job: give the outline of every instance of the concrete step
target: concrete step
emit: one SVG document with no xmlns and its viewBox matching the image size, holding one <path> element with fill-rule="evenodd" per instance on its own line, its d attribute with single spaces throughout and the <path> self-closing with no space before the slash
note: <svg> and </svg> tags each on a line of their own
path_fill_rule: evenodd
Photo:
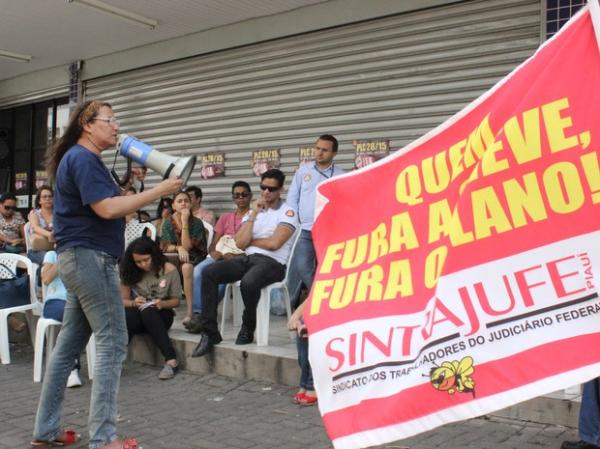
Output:
<svg viewBox="0 0 600 449">
<path fill-rule="evenodd" d="M 269 346 L 260 347 L 255 344 L 240 346 L 233 344 L 239 328 L 228 322 L 221 342 L 210 355 L 193 359 L 191 355 L 201 336 L 187 333 L 181 323 L 186 310 L 180 307 L 170 333 L 181 369 L 200 374 L 213 373 L 230 377 L 270 382 L 297 387 L 300 375 L 295 344 L 291 340 L 286 327 L 287 317 L 271 316 L 270 327 Z M 533 399 L 493 413 L 492 416 L 577 428 L 580 402 L 580 389 L 576 387 Z M 137 336 L 131 341 L 128 359 L 151 365 L 162 366 L 164 360 L 156 347 L 147 336 Z"/>
<path fill-rule="evenodd" d="M 248 379 L 268 381 L 285 385 L 296 386 L 299 380 L 300 372 L 297 361 L 296 345 L 292 341 L 286 327 L 287 317 L 271 315 L 270 326 L 269 346 L 258 347 L 255 343 L 241 346 L 233 344 L 239 330 L 229 321 L 226 326 L 222 342 L 215 347 L 214 353 L 198 358 L 192 358 L 191 355 L 201 336 L 187 333 L 181 323 L 186 310 L 179 308 L 173 325 L 169 333 L 173 342 L 181 369 L 201 374 L 213 373 L 230 377 Z M 148 336 L 137 336 L 131 341 L 128 359 L 147 364 L 160 366 L 165 362 L 160 353 Z"/>
</svg>

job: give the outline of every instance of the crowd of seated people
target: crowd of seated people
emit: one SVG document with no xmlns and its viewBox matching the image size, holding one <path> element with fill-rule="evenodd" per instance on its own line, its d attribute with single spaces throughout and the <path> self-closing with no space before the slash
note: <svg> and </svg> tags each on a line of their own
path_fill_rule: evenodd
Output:
<svg viewBox="0 0 600 449">
<path fill-rule="evenodd" d="M 241 227 L 244 216 L 248 213 L 251 200 L 252 200 L 252 192 L 249 184 L 243 181 L 235 181 L 232 186 L 232 198 L 236 207 L 234 211 L 223 213 L 219 218 L 214 228 L 214 234 L 208 250 L 208 257 L 198 264 L 195 268 L 193 274 L 193 287 L 192 318 L 190 322 L 186 324 L 187 330 L 192 333 L 199 333 L 201 329 L 200 322 L 200 314 L 202 306 L 201 300 L 202 296 L 201 282 L 204 268 L 220 260 L 228 260 L 243 253 L 235 244 L 234 236 Z M 225 290 L 225 284 L 220 284 L 218 288 L 218 297 L 219 301 L 223 298 Z"/>
<path fill-rule="evenodd" d="M 245 253 L 230 258 L 217 261 L 204 268 L 201 281 L 202 296 L 201 300 L 202 306 L 198 321 L 192 323 L 200 328 L 201 340 L 191 356 L 199 357 L 211 352 L 214 346 L 222 341 L 217 322 L 218 285 L 240 281 L 240 290 L 244 306 L 242 318 L 242 326 L 235 341 L 239 346 L 253 343 L 256 326 L 256 311 L 262 288 L 267 286 L 284 278 L 292 243 L 292 237 L 297 227 L 297 216 L 295 210 L 283 202 L 281 195 L 286 176 L 279 169 L 270 169 L 261 175 L 260 189 L 262 194 L 242 220 L 241 226 L 234 236 L 235 245 Z"/>
<path fill-rule="evenodd" d="M 235 209 L 221 214 L 217 221 L 214 213 L 202 206 L 202 190 L 195 186 L 160 200 L 154 218 L 144 212 L 143 221 L 152 220 L 156 230 L 156 242 L 142 235 L 128 245 L 120 263 L 123 301 L 129 337 L 141 333 L 148 333 L 166 360 L 158 378 L 169 379 L 176 374 L 178 363 L 168 332 L 174 320 L 174 310 L 185 296 L 186 310 L 183 323 L 189 332 L 202 334 L 193 356 L 203 356 L 222 340 L 217 325 L 217 307 L 227 283 L 239 281 L 244 307 L 242 326 L 236 339 L 236 345 L 253 343 L 256 324 L 256 309 L 262 288 L 284 278 L 294 234 L 299 226 L 297 211 L 281 199 L 285 175 L 277 169 L 272 169 L 261 175 L 259 198 L 252 204 L 252 188 L 246 181 L 235 181 L 230 189 Z M 0 196 L 0 252 L 26 254 L 34 262 L 44 267 L 40 275 L 49 292 L 60 291 L 56 272 L 53 231 L 53 192 L 50 186 L 42 185 L 36 194 L 34 207 L 29 213 L 29 248 L 25 247 L 25 221 L 17 209 L 16 195 L 9 193 Z M 64 307 L 66 295 L 49 295 L 43 315 L 60 319 L 60 306 Z M 135 194 L 145 175 L 144 170 L 136 178 L 139 182 L 124 186 L 123 195 Z M 138 223 L 139 213 L 125 217 L 127 222 Z M 213 238 L 209 243 L 207 225 L 214 226 Z M 74 364 L 76 373 L 79 366 L 78 359 Z M 79 375 L 73 384 L 80 384 Z"/>
</svg>

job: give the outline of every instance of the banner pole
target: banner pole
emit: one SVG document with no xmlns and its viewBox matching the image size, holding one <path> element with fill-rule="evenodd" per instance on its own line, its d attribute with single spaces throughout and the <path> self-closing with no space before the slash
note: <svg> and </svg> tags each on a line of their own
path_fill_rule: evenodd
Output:
<svg viewBox="0 0 600 449">
<path fill-rule="evenodd" d="M 600 0 L 587 0 L 590 7 L 590 12 L 593 26 L 599 51 L 600 51 L 600 6 L 598 2 Z"/>
</svg>

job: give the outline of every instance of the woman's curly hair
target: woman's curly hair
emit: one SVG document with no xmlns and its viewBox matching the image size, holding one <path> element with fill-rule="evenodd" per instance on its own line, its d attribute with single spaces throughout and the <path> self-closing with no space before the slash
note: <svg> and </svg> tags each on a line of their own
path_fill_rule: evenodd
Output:
<svg viewBox="0 0 600 449">
<path fill-rule="evenodd" d="M 120 262 L 120 272 L 121 280 L 123 284 L 131 287 L 136 285 L 142 279 L 144 272 L 136 264 L 133 258 L 133 254 L 144 255 L 151 255 L 152 269 L 157 275 L 167 262 L 166 256 L 162 252 L 158 244 L 148 237 L 143 236 L 132 241 L 127 248 Z"/>
<path fill-rule="evenodd" d="M 77 106 L 70 116 L 69 121 L 64 134 L 57 139 L 47 148 L 45 158 L 46 170 L 52 180 L 54 180 L 60 162 L 67 151 L 74 146 L 82 135 L 84 126 L 94 120 L 101 108 L 105 106 L 113 109 L 109 103 L 97 100 L 89 100 Z"/>
</svg>

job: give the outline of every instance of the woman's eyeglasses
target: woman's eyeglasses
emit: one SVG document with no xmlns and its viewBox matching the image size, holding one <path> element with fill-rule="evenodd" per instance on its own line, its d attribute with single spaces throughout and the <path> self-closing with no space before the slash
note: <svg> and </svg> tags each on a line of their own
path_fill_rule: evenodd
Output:
<svg viewBox="0 0 600 449">
<path fill-rule="evenodd" d="M 232 198 L 235 199 L 246 198 L 250 196 L 250 193 L 248 192 L 241 192 L 239 193 L 234 193 L 232 194 Z"/>
<path fill-rule="evenodd" d="M 117 124 L 118 122 L 116 118 L 117 117 L 111 116 L 113 117 L 95 117 L 91 120 L 97 120 L 105 122 L 111 124 Z"/>
<path fill-rule="evenodd" d="M 279 190 L 280 190 L 281 187 L 265 186 L 267 185 L 260 184 L 260 189 L 264 191 L 264 190 L 268 190 L 270 192 L 275 192 Z"/>
</svg>

